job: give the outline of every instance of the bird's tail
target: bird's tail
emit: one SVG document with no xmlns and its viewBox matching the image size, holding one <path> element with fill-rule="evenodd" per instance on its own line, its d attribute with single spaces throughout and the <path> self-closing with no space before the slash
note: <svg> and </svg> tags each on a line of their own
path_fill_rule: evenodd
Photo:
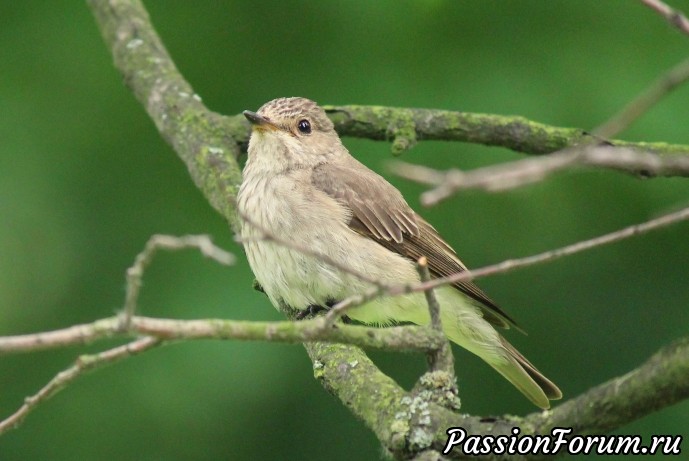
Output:
<svg viewBox="0 0 689 461">
<path fill-rule="evenodd" d="M 500 337 L 501 343 L 508 356 L 508 360 L 494 363 L 488 360 L 486 360 L 491 366 L 513 384 L 513 385 L 536 405 L 542 409 L 546 409 L 550 408 L 549 400 L 556 400 L 562 398 L 562 393 L 558 387 L 551 381 L 547 378 L 504 338 Z"/>
<path fill-rule="evenodd" d="M 463 341 L 456 341 L 452 334 L 446 330 L 449 339 L 476 354 L 508 380 L 523 394 L 537 406 L 543 409 L 550 409 L 550 400 L 556 400 L 562 398 L 562 393 L 558 387 L 547 378 L 506 340 L 498 334 L 501 346 L 497 355 L 495 350 L 488 354 L 482 354 L 483 351 L 470 347 Z"/>
<path fill-rule="evenodd" d="M 454 304 L 448 299 L 443 299 L 445 310 L 441 306 L 443 329 L 450 340 L 479 356 L 509 381 L 533 403 L 544 410 L 550 408 L 550 400 L 562 399 L 562 394 L 559 388 L 547 378 L 488 323 L 479 312 L 478 308 L 469 305 L 463 300 L 454 299 Z M 441 296 L 446 295 L 443 291 L 439 290 Z M 452 306 L 449 310 L 446 306 Z"/>
<path fill-rule="evenodd" d="M 486 321 L 478 308 L 469 302 L 452 287 L 440 287 L 436 292 L 441 302 L 441 313 L 443 330 L 450 340 L 480 357 L 508 380 L 538 407 L 545 409 L 550 407 L 549 401 L 561 398 L 562 394 L 558 387 L 537 370 L 529 361 L 510 344 Z M 379 298 L 347 312 L 350 317 L 367 324 L 387 324 L 392 318 L 396 321 L 407 321 L 422 325 L 430 321 L 424 298 L 417 293 L 394 298 L 394 303 L 388 298 Z"/>
</svg>

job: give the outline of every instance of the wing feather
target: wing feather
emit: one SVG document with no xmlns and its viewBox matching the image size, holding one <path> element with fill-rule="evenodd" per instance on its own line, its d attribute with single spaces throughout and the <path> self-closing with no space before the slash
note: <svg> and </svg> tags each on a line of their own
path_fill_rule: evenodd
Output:
<svg viewBox="0 0 689 461">
<path fill-rule="evenodd" d="M 353 157 L 341 164 L 325 163 L 315 168 L 310 181 L 314 186 L 332 197 L 351 210 L 352 216 L 349 224 L 351 228 L 361 235 L 374 240 L 386 248 L 414 261 L 425 255 L 428 260 L 430 272 L 436 277 L 443 277 L 467 270 L 466 266 L 461 262 L 452 248 L 438 233 L 434 228 L 410 208 L 399 191 L 383 178 L 360 163 Z M 515 321 L 493 302 L 480 288 L 470 281 L 459 281 L 452 286 L 474 300 L 481 308 L 485 319 L 495 326 L 506 328 L 516 325 Z"/>
</svg>

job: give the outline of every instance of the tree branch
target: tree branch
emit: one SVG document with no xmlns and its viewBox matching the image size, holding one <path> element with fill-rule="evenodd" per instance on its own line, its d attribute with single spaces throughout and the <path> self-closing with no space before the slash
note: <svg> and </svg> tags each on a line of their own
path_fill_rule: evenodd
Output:
<svg viewBox="0 0 689 461">
<path fill-rule="evenodd" d="M 396 108 L 391 107 L 349 105 L 345 106 L 325 106 L 340 135 L 388 141 L 393 140 L 393 153 L 398 154 L 402 151 L 395 148 L 395 140 L 401 137 L 408 141 L 396 141 L 399 146 L 411 147 L 418 140 L 436 140 L 466 142 L 491 146 L 505 147 L 514 151 L 534 155 L 547 154 L 577 145 L 601 143 L 603 140 L 580 129 L 556 127 L 532 121 L 520 116 L 509 116 L 428 109 Z M 606 140 L 607 144 L 615 146 L 640 149 L 668 155 L 689 152 L 689 146 L 663 143 L 631 142 L 619 140 Z"/>
<path fill-rule="evenodd" d="M 0 356 L 16 353 L 23 353 L 91 343 L 103 339 L 145 335 L 142 339 L 93 355 L 79 357 L 73 366 L 59 373 L 35 395 L 27 398 L 21 408 L 5 419 L 0 421 L 0 435 L 10 429 L 18 427 L 30 412 L 71 383 L 85 372 L 142 352 L 165 341 L 209 339 L 258 340 L 271 342 L 300 343 L 319 341 L 401 351 L 428 351 L 440 349 L 447 341 L 442 333 L 423 326 L 403 326 L 380 329 L 372 327 L 339 324 L 328 328 L 323 317 L 302 321 L 264 322 L 234 321 L 217 319 L 195 320 L 182 320 L 160 319 L 136 316 L 129 318 L 127 330 L 123 329 L 122 315 L 59 330 L 22 335 L 0 337 Z"/>
<path fill-rule="evenodd" d="M 593 130 L 594 135 L 606 138 L 617 135 L 629 126 L 634 121 L 646 112 L 656 104 L 664 97 L 679 86 L 689 80 L 689 59 L 685 59 L 660 77 L 638 96 L 628 104 L 619 112 L 599 127 Z"/>
<path fill-rule="evenodd" d="M 652 356 L 642 365 L 626 374 L 610 380 L 589 390 L 577 397 L 564 402 L 551 412 L 547 412 L 531 415 L 526 419 L 528 423 L 533 424 L 536 432 L 543 432 L 552 427 L 562 426 L 573 427 L 576 433 L 582 434 L 605 433 L 660 409 L 689 398 L 689 336 L 664 347 Z"/>
<path fill-rule="evenodd" d="M 371 409 L 369 400 L 365 395 L 356 402 L 350 400 L 350 390 L 346 385 L 351 377 L 346 371 L 362 363 L 361 369 L 368 370 L 363 382 L 383 384 L 390 378 L 370 371 L 375 368 L 359 349 L 347 348 L 345 344 L 392 350 L 425 351 L 430 357 L 431 373 L 422 377 L 414 390 L 404 396 L 400 404 L 423 410 L 419 416 L 412 410 L 407 422 L 401 425 L 378 426 L 379 420 L 365 422 L 378 434 L 389 436 L 392 451 L 396 450 L 399 434 L 387 431 L 407 428 L 405 450 L 419 451 L 428 447 L 420 442 L 429 439 L 429 427 L 430 403 L 458 410 L 452 356 L 447 339 L 442 333 L 437 301 L 431 290 L 439 285 L 534 264 L 639 234 L 689 217 L 688 209 L 556 250 L 479 269 L 473 272 L 466 271 L 446 278 L 431 280 L 423 257 L 419 260 L 420 283 L 414 286 L 391 287 L 388 294 L 403 294 L 412 291 L 425 291 L 433 327 L 412 326 L 380 328 L 335 324 L 329 317 L 336 309 L 342 314 L 342 306 L 335 307 L 327 316 L 300 322 L 248 322 L 213 319 L 184 321 L 133 316 L 123 320 L 134 312 L 142 275 L 157 248 L 176 249 L 192 246 L 222 263 L 231 262 L 231 255 L 214 246 L 203 236 L 187 236 L 181 239 L 168 236 L 153 236 L 128 272 L 128 283 L 125 307 L 122 315 L 50 332 L 0 337 L 0 355 L 87 344 L 100 339 L 144 335 L 152 346 L 163 341 L 205 339 L 259 340 L 292 343 L 318 343 L 306 347 L 313 359 L 317 378 L 326 379 L 321 369 L 334 353 L 341 359 L 346 351 L 350 360 L 341 362 L 338 371 L 343 379 L 339 382 L 328 381 L 323 383 L 348 405 L 359 404 L 351 409 L 366 421 L 366 414 L 357 412 Z M 136 347 L 123 346 L 100 354 L 92 361 L 78 360 L 75 366 L 60 373 L 14 414 L 0 423 L 0 433 L 19 424 L 30 411 L 64 387 L 84 371 L 129 355 L 134 351 L 140 351 L 139 343 L 135 342 Z M 667 360 L 651 360 L 652 365 L 631 372 L 641 376 L 641 381 L 648 380 L 649 369 L 661 366 L 674 370 L 675 355 L 670 354 Z M 660 399 L 644 394 L 647 399 L 634 404 L 641 412 L 671 404 L 677 400 L 665 398 Z M 586 394 L 592 401 L 610 399 L 608 386 L 602 385 Z M 682 397 L 683 388 L 673 388 L 671 380 L 662 380 L 655 385 L 666 388 L 666 393 Z M 380 395 L 380 389 L 373 387 L 366 394 Z M 586 404 L 569 402 L 559 408 L 566 407 Z M 339 343 L 340 348 L 328 347 L 326 343 Z M 377 294 L 381 289 L 375 286 L 369 295 Z M 683 362 L 679 362 L 680 366 L 675 372 L 681 375 Z M 618 421 L 620 415 L 608 417 L 612 421 Z M 411 428 L 410 421 L 423 426 Z M 613 399 L 613 403 L 621 408 L 623 404 Z M 131 276 L 132 268 L 136 268 L 136 277 Z M 413 407 L 408 403 L 420 399 Z M 399 420 L 399 412 L 395 412 L 395 421 Z M 394 394 L 405 391 L 398 389 Z"/>
<path fill-rule="evenodd" d="M 443 344 L 438 349 L 427 351 L 427 357 L 430 367 L 431 372 L 441 371 L 446 373 L 454 380 L 454 360 L 449 340 L 446 339 Z M 431 328 L 440 334 L 443 334 L 440 305 L 432 287 L 423 291 L 429 308 L 430 323 Z M 429 282 L 431 279 L 427 258 L 423 255 L 417 262 L 417 269 L 422 283 Z"/>
<path fill-rule="evenodd" d="M 327 327 L 323 317 L 296 322 L 292 321 L 270 322 L 227 320 L 223 319 L 179 320 L 135 316 L 131 318 L 128 329 L 122 329 L 122 320 L 119 315 L 53 331 L 11 336 L 0 336 L 0 356 L 9 354 L 33 352 L 77 345 L 85 345 L 100 340 L 111 338 L 129 338 L 140 335 L 150 336 L 162 340 L 194 340 L 205 339 L 278 342 L 294 344 L 317 341 L 358 345 L 362 347 L 401 351 L 427 351 L 440 347 L 445 337 L 429 328 L 422 326 L 400 326 L 385 328 L 379 328 L 355 325 L 338 324 L 333 327 Z"/>
<path fill-rule="evenodd" d="M 375 433 L 384 446 L 398 458 L 405 459 L 412 454 L 431 448 L 442 452 L 448 440 L 447 428 L 462 427 L 470 435 L 511 435 L 512 428 L 519 427 L 522 435 L 549 434 L 553 427 L 573 427 L 573 434 L 604 433 L 689 397 L 689 338 L 684 338 L 660 350 L 641 366 L 631 372 L 602 384 L 548 411 L 536 412 L 523 418 L 512 416 L 485 418 L 463 415 L 405 392 L 388 377 L 381 373 L 359 348 L 344 345 L 322 348 L 323 343 L 314 343 L 306 346 L 314 362 L 314 375 Z M 454 459 L 472 459 L 493 460 L 506 459 L 501 456 L 467 456 L 458 448 L 445 456 Z M 507 459 L 542 459 L 546 457 L 536 455 L 527 458 L 511 457 Z M 378 390 L 374 393 L 370 392 L 371 387 Z"/>
<path fill-rule="evenodd" d="M 158 338 L 144 337 L 123 345 L 92 355 L 81 355 L 71 367 L 59 373 L 47 384 L 34 395 L 26 398 L 23 405 L 13 414 L 0 422 L 0 435 L 11 429 L 18 427 L 28 415 L 32 411 L 39 405 L 57 393 L 86 372 L 143 352 L 160 344 Z"/>
<path fill-rule="evenodd" d="M 241 172 L 236 159 L 240 156 L 240 139 L 247 139 L 248 125 L 243 116 L 226 117 L 207 109 L 177 69 L 153 27 L 147 12 L 139 0 L 87 0 L 97 21 L 104 39 L 113 57 L 115 65 L 124 77 L 125 82 L 148 113 L 162 136 L 171 146 L 188 168 L 191 178 L 204 194 L 214 208 L 229 221 L 233 228 L 238 224 L 233 203 L 241 180 Z"/>
<path fill-rule="evenodd" d="M 516 161 L 480 168 L 467 172 L 457 169 L 441 171 L 421 165 L 415 165 L 403 162 L 395 162 L 392 167 L 395 173 L 407 179 L 437 187 L 421 194 L 421 203 L 426 206 L 434 205 L 462 190 L 479 189 L 494 192 L 516 188 L 542 180 L 548 176 L 564 170 L 579 167 L 592 167 L 609 169 L 642 177 L 654 177 L 689 176 L 689 149 L 683 155 L 663 156 L 631 149 L 600 145 L 590 145 L 571 148 L 543 157 L 521 159 Z"/>
<path fill-rule="evenodd" d="M 332 307 L 324 317 L 325 324 L 331 326 L 350 309 L 381 296 L 395 296 L 408 293 L 425 291 L 429 289 L 462 281 L 472 280 L 542 263 L 549 262 L 562 257 L 568 256 L 600 246 L 609 244 L 663 227 L 689 219 L 689 207 L 674 212 L 666 214 L 642 223 L 629 226 L 616 231 L 545 252 L 520 258 L 505 260 L 501 262 L 476 269 L 459 272 L 448 276 L 436 278 L 413 285 L 397 285 L 384 290 L 377 287 L 373 287 L 363 293 L 351 296 L 344 299 Z"/>
<path fill-rule="evenodd" d="M 249 141 L 250 127 L 242 115 L 224 116 L 208 110 L 178 71 L 156 33 L 144 8 L 138 0 L 88 0 L 116 64 L 128 85 L 154 121 L 164 139 L 170 143 L 189 169 L 191 177 L 216 209 L 235 225 L 236 217 L 233 204 L 241 176 L 236 160 Z M 346 105 L 347 106 L 325 106 L 340 135 L 378 140 L 393 140 L 393 152 L 399 153 L 415 144 L 417 140 L 435 140 L 456 141 L 503 147 L 527 154 L 548 154 L 574 145 L 601 141 L 580 129 L 555 127 L 532 121 L 522 117 L 423 109 Z M 689 152 L 689 146 L 660 143 L 635 143 L 624 141 L 609 141 L 615 146 L 645 149 L 658 153 L 671 154 Z"/>
<path fill-rule="evenodd" d="M 602 138 L 608 138 L 616 135 L 628 127 L 631 123 L 642 115 L 669 93 L 683 83 L 689 80 L 689 59 L 681 62 L 660 77 L 656 81 L 605 123 L 593 130 L 593 134 Z M 689 36 L 689 21 L 681 12 L 674 10 L 659 0 L 640 0 L 645 4 L 662 15 L 673 25 Z"/>
<path fill-rule="evenodd" d="M 549 411 L 534 413 L 524 418 L 512 417 L 489 419 L 460 415 L 436 403 L 428 403 L 427 396 L 406 392 L 374 366 L 361 349 L 350 345 L 312 342 L 305 345 L 314 363 L 314 374 L 321 382 L 370 427 L 389 450 L 396 453 L 411 453 L 430 447 L 441 450 L 447 440 L 446 428 L 462 426 L 471 435 L 492 434 L 510 434 L 512 427 L 519 426 L 524 434 L 547 434 L 552 427 L 573 427 L 575 434 L 605 432 L 689 397 L 689 338 L 684 338 L 661 350 L 640 367 L 625 375 L 609 381 Z M 437 347 L 444 339 L 432 334 L 432 330 L 422 327 L 396 327 L 381 329 L 343 325 L 337 325 L 341 332 L 324 334 L 317 319 L 300 322 L 240 322 L 221 320 L 199 320 L 185 321 L 134 317 L 131 322 L 132 332 L 122 332 L 117 316 L 52 332 L 0 338 L 0 354 L 23 352 L 87 343 L 100 339 L 137 334 L 147 335 L 143 339 L 94 355 L 80 357 L 72 367 L 60 373 L 14 414 L 0 423 L 0 433 L 17 426 L 29 412 L 86 371 L 114 362 L 167 341 L 185 339 L 222 339 L 263 340 L 298 343 L 323 338 L 329 341 L 345 342 L 357 337 L 370 347 L 419 349 L 419 344 L 427 340 L 427 347 Z"/>
<path fill-rule="evenodd" d="M 166 235 L 153 235 L 148 241 L 143 251 L 137 255 L 134 263 L 127 271 L 127 288 L 122 318 L 122 329 L 127 329 L 135 312 L 142 281 L 141 280 L 145 269 L 151 262 L 156 252 L 161 249 L 176 250 L 190 248 L 197 248 L 203 255 L 212 259 L 221 264 L 228 265 L 234 264 L 235 259 L 233 255 L 214 245 L 209 237 L 205 235 L 189 235 L 182 237 L 178 237 Z"/>
<path fill-rule="evenodd" d="M 661 0 L 640 0 L 646 5 L 660 14 L 672 25 L 685 34 L 689 35 L 689 21 L 683 13 L 670 7 Z"/>
</svg>

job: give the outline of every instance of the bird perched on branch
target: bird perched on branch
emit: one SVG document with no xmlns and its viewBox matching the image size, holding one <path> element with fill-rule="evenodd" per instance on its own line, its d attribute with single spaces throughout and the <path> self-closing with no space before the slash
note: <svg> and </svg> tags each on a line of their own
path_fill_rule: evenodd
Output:
<svg viewBox="0 0 689 461">
<path fill-rule="evenodd" d="M 354 158 L 343 145 L 325 111 L 314 102 L 304 98 L 279 98 L 266 103 L 256 112 L 243 112 L 253 126 L 243 178 L 238 195 L 238 210 L 242 218 L 241 235 L 249 263 L 260 285 L 275 306 L 303 310 L 318 306 L 326 308 L 352 295 L 360 294 L 371 288 L 371 280 L 393 285 L 420 283 L 415 263 L 421 256 L 426 256 L 431 274 L 438 278 L 467 270 L 454 251 L 430 224 L 413 211 L 396 188 Z M 496 331 L 495 327 L 508 328 L 515 322 L 471 281 L 461 281 L 435 290 L 440 306 L 443 331 L 451 341 L 477 355 L 499 372 L 536 405 L 544 409 L 551 407 L 549 400 L 562 398 L 561 391 Z M 380 325 L 403 322 L 426 324 L 431 319 L 423 293 L 410 293 L 399 296 L 382 296 L 347 311 L 348 317 L 362 323 Z M 266 233 L 295 245 L 284 245 L 265 237 Z M 309 255 L 298 248 L 310 248 Z"/>
</svg>

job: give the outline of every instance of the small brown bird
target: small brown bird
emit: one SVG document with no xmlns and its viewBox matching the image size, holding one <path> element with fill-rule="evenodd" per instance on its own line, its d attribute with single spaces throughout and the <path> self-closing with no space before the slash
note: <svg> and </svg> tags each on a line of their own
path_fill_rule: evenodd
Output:
<svg viewBox="0 0 689 461">
<path fill-rule="evenodd" d="M 325 112 L 313 101 L 303 98 L 280 98 L 266 103 L 256 113 L 245 110 L 244 115 L 253 125 L 242 183 L 238 195 L 238 210 L 246 219 L 240 227 L 246 253 L 254 274 L 273 304 L 303 310 L 316 306 L 327 307 L 349 296 L 365 292 L 372 284 L 332 266 L 320 259 L 261 237 L 264 231 L 323 255 L 369 279 L 391 284 L 414 284 L 420 282 L 414 263 L 422 256 L 427 257 L 430 271 L 436 278 L 467 270 L 454 251 L 440 236 L 433 227 L 411 209 L 397 189 L 351 156 L 340 140 Z M 507 379 L 535 404 L 543 409 L 550 408 L 549 400 L 562 398 L 562 392 L 497 332 L 495 327 L 508 328 L 515 322 L 473 283 L 464 281 L 435 289 L 441 308 L 443 330 L 450 340 L 479 356 Z M 366 324 L 383 325 L 401 322 L 425 324 L 430 320 L 426 302 L 422 292 L 393 297 L 380 297 L 348 311 L 348 317 Z"/>
</svg>

